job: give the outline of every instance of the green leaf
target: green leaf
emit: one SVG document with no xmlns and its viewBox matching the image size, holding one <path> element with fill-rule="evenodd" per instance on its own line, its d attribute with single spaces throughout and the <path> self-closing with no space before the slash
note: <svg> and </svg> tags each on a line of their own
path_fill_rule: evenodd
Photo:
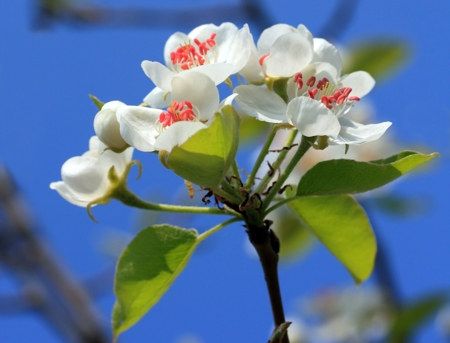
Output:
<svg viewBox="0 0 450 343">
<path fill-rule="evenodd" d="M 115 279 L 114 289 L 117 300 L 113 308 L 112 321 L 114 339 L 117 339 L 118 335 L 132 326 L 155 305 L 171 285 L 178 275 L 182 272 L 199 241 L 196 230 L 188 230 L 165 224 L 147 227 L 138 234 L 123 252 L 118 262 Z"/>
<path fill-rule="evenodd" d="M 209 127 L 201 130 L 196 133 L 180 146 L 173 148 L 168 157 L 167 164 L 173 171 L 184 179 L 203 187 L 212 188 L 218 185 L 223 179 L 225 175 L 235 158 L 239 141 L 239 126 L 240 120 L 238 115 L 231 105 L 227 105 L 221 109 L 221 112 L 215 114 L 215 119 Z"/>
<path fill-rule="evenodd" d="M 89 96 L 94 103 L 98 109 L 99 110 L 101 110 L 104 104 L 103 102 L 98 99 L 98 98 L 91 94 L 89 94 Z"/>
<path fill-rule="evenodd" d="M 319 195 L 350 194 L 359 193 L 375 189 L 384 185 L 394 180 L 435 157 L 440 154 L 434 153 L 429 155 L 425 155 L 411 151 L 404 151 L 387 159 L 368 162 L 359 162 L 352 160 L 341 159 L 324 161 L 317 164 L 306 173 L 300 181 L 297 190 L 297 195 Z"/>
<path fill-rule="evenodd" d="M 374 266 L 376 251 L 376 241 L 366 214 L 360 205 L 350 195 L 338 195 L 336 196 L 317 196 L 299 197 L 288 203 L 288 207 L 300 218 L 304 225 L 347 269 L 358 284 L 367 279 L 370 275 Z"/>
<path fill-rule="evenodd" d="M 400 67 L 406 61 L 409 54 L 409 48 L 404 42 L 383 40 L 371 40 L 357 45 L 349 50 L 349 58 L 345 59 L 343 74 L 347 74 L 355 71 L 362 70 L 366 71 L 376 79 L 379 79 L 385 77 Z"/>
<path fill-rule="evenodd" d="M 420 325 L 430 318 L 430 316 L 445 304 L 445 297 L 442 295 L 433 295 L 418 301 L 400 310 L 392 325 L 389 340 L 389 342 L 398 343 L 407 342 L 409 337 L 418 329 Z"/>
</svg>

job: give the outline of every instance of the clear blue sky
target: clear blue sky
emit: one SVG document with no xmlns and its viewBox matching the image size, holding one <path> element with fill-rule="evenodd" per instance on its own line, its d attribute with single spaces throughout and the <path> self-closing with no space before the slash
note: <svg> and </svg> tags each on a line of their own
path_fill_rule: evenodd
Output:
<svg viewBox="0 0 450 343">
<path fill-rule="evenodd" d="M 49 182 L 60 180 L 60 168 L 64 161 L 87 150 L 88 138 L 94 134 L 92 123 L 96 110 L 87 95 L 91 93 L 104 101 L 119 100 L 137 105 L 153 86 L 139 66 L 143 59 L 162 61 L 165 41 L 176 30 L 190 31 L 189 24 L 172 29 L 136 28 L 90 28 L 55 24 L 51 30 L 31 31 L 32 8 L 31 1 L 4 2 L 0 2 L 0 161 L 9 168 L 36 213 L 43 234 L 68 268 L 79 278 L 91 276 L 107 267 L 113 261 L 99 251 L 103 237 L 111 230 L 119 230 L 125 237 L 136 230 L 137 212 L 116 203 L 93 209 L 100 224 L 93 223 L 82 209 L 69 204 L 48 188 Z M 373 219 L 378 233 L 385 243 L 402 297 L 407 300 L 436 291 L 450 291 L 449 206 L 448 196 L 450 164 L 449 159 L 450 104 L 448 100 L 450 73 L 450 3 L 446 1 L 365 1 L 360 2 L 354 19 L 338 43 L 344 46 L 369 37 L 391 37 L 401 39 L 410 44 L 412 53 L 408 64 L 389 79 L 377 85 L 369 96 L 376 108 L 378 122 L 390 120 L 397 139 L 409 148 L 424 147 L 429 151 L 438 151 L 442 155 L 428 170 L 407 177 L 395 184 L 394 190 L 403 196 L 418 196 L 428 204 L 426 213 L 402 220 L 373 211 Z M 265 342 L 272 321 L 259 262 L 248 257 L 244 249 L 245 230 L 236 224 L 213 236 L 193 257 L 187 268 L 170 290 L 142 321 L 123 335 L 123 342 L 174 342 L 184 334 L 193 333 L 206 342 Z M 294 312 L 296 299 L 328 286 L 345 286 L 353 282 L 345 270 L 326 250 L 318 245 L 299 263 L 282 266 L 281 282 L 288 314 Z M 303 22 L 316 36 L 328 19 L 337 1 L 280 1 L 260 1 L 275 21 L 296 26 Z M 5 317 L 0 315 L 0 341 L 17 343 L 31 341 L 53 343 L 61 340 L 36 314 L 28 313 Z M 139 195 L 163 193 L 167 201 L 172 201 L 174 192 L 184 183 L 159 165 L 156 157 L 139 153 L 134 156 L 144 162 L 144 175 L 138 182 L 131 182 L 131 186 Z M 96 300 L 107 326 L 114 298 L 111 292 Z M 13 292 L 17 287 L 10 275 L 0 269 L 0 294 Z M 151 6 L 159 3 L 152 1 L 104 1 L 100 4 Z M 437 342 L 441 340 L 431 325 L 422 334 L 420 342 Z M 202 6 L 212 1 L 189 1 L 173 0 L 172 6 Z M 192 221 L 191 225 L 202 231 L 212 223 L 209 219 Z M 259 35 L 257 27 L 249 23 L 255 37 Z"/>
</svg>

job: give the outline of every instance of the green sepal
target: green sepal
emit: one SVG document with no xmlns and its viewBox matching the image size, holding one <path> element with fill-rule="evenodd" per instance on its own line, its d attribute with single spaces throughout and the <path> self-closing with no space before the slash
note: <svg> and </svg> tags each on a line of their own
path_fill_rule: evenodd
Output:
<svg viewBox="0 0 450 343">
<path fill-rule="evenodd" d="M 220 184 L 235 158 L 237 152 L 239 140 L 239 126 L 240 120 L 238 115 L 235 110 L 230 104 L 222 108 L 219 112 L 215 113 L 215 117 L 210 126 L 197 132 L 181 145 L 174 147 L 167 157 L 166 163 L 176 174 L 193 183 L 206 188 L 213 188 Z"/>
<path fill-rule="evenodd" d="M 137 160 L 131 160 L 127 165 L 124 171 L 121 175 L 118 175 L 115 166 L 112 166 L 108 171 L 108 178 L 110 183 L 108 188 L 104 195 L 89 202 L 86 208 L 89 216 L 95 223 L 98 223 L 92 213 L 92 207 L 96 205 L 105 205 L 109 203 L 112 198 L 124 200 L 122 199 L 127 196 L 129 192 L 127 186 L 127 179 L 128 175 L 131 170 L 132 166 L 137 165 L 138 167 L 138 174 L 137 179 L 139 179 L 142 173 L 142 167 L 141 163 Z"/>
<path fill-rule="evenodd" d="M 91 94 L 89 94 L 90 99 L 92 100 L 98 109 L 100 111 L 102 108 L 104 104 L 103 102 L 98 99 L 98 98 Z"/>
<path fill-rule="evenodd" d="M 286 322 L 281 324 L 277 327 L 275 329 L 271 336 L 271 337 L 268 343 L 281 343 L 283 342 L 283 338 L 286 334 L 290 325 L 293 323 L 291 322 Z"/>
<path fill-rule="evenodd" d="M 288 78 L 277 78 L 279 79 L 275 79 L 273 83 L 273 91 L 278 95 L 287 103 L 289 102 L 289 98 L 287 92 L 287 90 Z"/>
<path fill-rule="evenodd" d="M 297 195 L 322 195 L 345 194 L 352 194 L 364 192 L 378 188 L 392 181 L 439 155 L 438 153 L 425 155 L 412 151 L 403 151 L 403 152 L 385 159 L 368 162 L 361 162 L 344 159 L 323 161 L 317 164 L 306 173 L 301 179 L 298 185 L 297 191 Z"/>
<path fill-rule="evenodd" d="M 186 266 L 192 254 L 199 242 L 196 230 L 188 230 L 166 224 L 147 227 L 141 231 L 137 235 L 123 252 L 118 261 L 115 278 L 114 291 L 117 298 L 112 314 L 112 323 L 114 340 L 123 332 L 138 322 L 159 300 Z"/>
<path fill-rule="evenodd" d="M 357 284 L 366 280 L 372 272 L 374 266 L 377 247 L 376 246 L 376 240 L 365 212 L 361 206 L 349 195 L 336 195 L 332 196 L 315 196 L 297 197 L 292 201 L 288 203 L 288 207 L 296 214 L 303 224 L 345 267 L 350 273 Z M 293 190 L 291 195 L 296 194 Z"/>
</svg>

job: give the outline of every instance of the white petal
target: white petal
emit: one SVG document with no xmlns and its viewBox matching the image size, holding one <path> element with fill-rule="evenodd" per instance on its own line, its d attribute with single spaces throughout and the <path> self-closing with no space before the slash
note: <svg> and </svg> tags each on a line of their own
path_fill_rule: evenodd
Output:
<svg viewBox="0 0 450 343">
<path fill-rule="evenodd" d="M 97 158 L 85 156 L 78 156 L 71 158 L 64 163 L 61 170 L 62 179 L 66 186 L 77 199 L 89 201 L 104 195 L 108 187 L 109 183 L 107 176 L 108 167 L 99 161 Z"/>
<path fill-rule="evenodd" d="M 271 47 L 280 36 L 287 33 L 295 33 L 298 31 L 293 27 L 286 24 L 276 24 L 264 30 L 261 34 L 257 44 L 259 55 L 260 57 L 269 53 Z"/>
<path fill-rule="evenodd" d="M 391 122 L 381 122 L 383 123 L 364 125 L 356 122 L 344 117 L 340 117 L 339 121 L 341 125 L 341 129 L 337 138 L 333 139 L 329 138 L 330 145 L 344 145 L 342 144 L 356 145 L 361 144 L 375 140 L 381 137 L 385 132 L 391 125 Z"/>
<path fill-rule="evenodd" d="M 225 22 L 218 26 L 213 24 L 209 24 L 203 25 L 189 33 L 189 36 L 192 40 L 196 38 L 203 42 L 210 38 L 211 34 L 215 33 L 216 35 L 215 39 L 216 45 L 210 49 L 213 53 L 210 55 L 217 55 L 213 62 L 226 62 L 230 47 L 238 32 L 238 28 L 234 24 L 229 22 Z"/>
<path fill-rule="evenodd" d="M 342 63 L 340 55 L 336 47 L 324 39 L 320 38 L 314 38 L 314 55 L 313 62 L 325 62 L 329 63 L 337 70 L 337 74 L 340 75 L 342 68 Z"/>
<path fill-rule="evenodd" d="M 243 77 L 249 82 L 264 82 L 265 77 L 261 66 L 259 62 L 259 56 L 255 45 L 252 41 L 251 50 L 251 54 L 247 63 L 240 72 Z"/>
<path fill-rule="evenodd" d="M 309 41 L 311 46 L 313 46 L 314 45 L 313 40 L 313 36 L 309 30 L 303 24 L 299 24 L 301 25 L 298 25 L 297 30 L 298 33 L 303 36 Z"/>
<path fill-rule="evenodd" d="M 88 203 L 95 199 L 80 199 L 76 197 L 64 183 L 63 181 L 59 181 L 57 182 L 53 182 L 50 184 L 50 188 L 57 191 L 64 199 L 73 204 L 82 207 L 87 207 Z"/>
<path fill-rule="evenodd" d="M 171 84 L 171 80 L 176 74 L 160 63 L 159 62 L 143 61 L 141 65 L 144 72 L 152 81 L 156 86 L 166 91 L 172 91 Z"/>
<path fill-rule="evenodd" d="M 98 157 L 100 162 L 105 165 L 108 170 L 111 166 L 115 167 L 117 173 L 120 175 L 124 172 L 127 165 L 131 160 L 134 149 L 130 147 L 120 153 L 116 153 L 110 150 L 104 150 Z"/>
<path fill-rule="evenodd" d="M 181 32 L 177 32 L 173 34 L 172 34 L 167 41 L 164 48 L 164 57 L 166 65 L 170 68 L 171 68 L 172 64 L 170 56 L 171 52 L 174 52 L 182 45 L 189 42 L 189 37 L 185 34 Z"/>
<path fill-rule="evenodd" d="M 120 128 L 119 123 L 116 116 L 116 111 L 109 108 L 104 109 L 106 105 L 97 113 L 94 119 L 94 129 L 98 137 L 104 144 L 113 149 L 121 150 L 126 148 L 128 145 L 123 139 L 120 134 Z M 125 105 L 121 103 L 120 107 Z"/>
<path fill-rule="evenodd" d="M 155 87 L 143 100 L 144 102 L 149 104 L 151 107 L 158 108 L 164 108 L 168 106 L 172 100 L 171 99 L 171 93 L 164 90 L 158 87 Z"/>
<path fill-rule="evenodd" d="M 173 124 L 156 139 L 155 146 L 158 150 L 165 150 L 170 152 L 173 148 L 173 147 L 181 145 L 190 137 L 197 132 L 202 129 L 207 128 L 207 126 L 201 122 L 187 121 L 181 121 Z"/>
<path fill-rule="evenodd" d="M 300 71 L 310 63 L 313 57 L 313 48 L 307 38 L 297 33 L 286 33 L 276 40 L 270 49 L 270 54 L 264 61 L 263 65 L 266 75 L 273 77 L 292 77 L 295 73 Z"/>
<path fill-rule="evenodd" d="M 287 115 L 292 124 L 306 137 L 319 136 L 327 136 L 336 137 L 340 130 L 340 125 L 336 116 L 320 102 L 307 97 L 299 97 L 294 99 L 288 104 L 287 111 Z"/>
<path fill-rule="evenodd" d="M 89 151 L 85 152 L 82 156 L 88 156 L 95 157 L 97 158 L 101 152 L 107 148 L 107 146 L 103 143 L 101 142 L 97 136 L 92 136 L 89 141 Z"/>
<path fill-rule="evenodd" d="M 226 57 L 225 62 L 226 62 L 235 66 L 235 72 L 233 73 L 238 73 L 247 63 L 251 55 L 252 51 L 253 38 L 250 32 L 247 24 L 245 24 L 243 28 L 238 31 L 230 45 L 225 49 L 221 47 L 220 53 L 222 54 L 222 50 L 226 52 Z"/>
<path fill-rule="evenodd" d="M 213 81 L 206 75 L 197 72 L 197 68 L 196 70 L 182 72 L 172 79 L 172 101 L 182 101 L 189 100 L 199 111 L 198 115 L 200 120 L 207 120 L 212 117 L 214 113 L 217 109 L 219 104 L 219 93 Z"/>
<path fill-rule="evenodd" d="M 109 109 L 115 112 L 120 106 L 126 105 L 125 103 L 115 100 L 117 101 L 111 101 L 106 103 L 102 106 L 102 110 Z"/>
<path fill-rule="evenodd" d="M 232 105 L 233 100 L 239 95 L 235 93 L 236 94 L 232 94 L 221 101 L 218 107 L 218 109 L 220 109 L 225 106 L 230 105 Z"/>
<path fill-rule="evenodd" d="M 236 66 L 226 63 L 215 63 L 213 64 L 206 64 L 193 68 L 195 71 L 206 75 L 213 80 L 216 86 L 221 83 L 228 78 L 232 74 L 236 73 Z"/>
<path fill-rule="evenodd" d="M 234 89 L 234 93 L 239 94 L 236 98 L 236 102 L 243 111 L 250 116 L 254 117 L 258 120 L 273 123 L 287 122 L 286 112 L 287 106 L 283 99 L 273 92 L 263 88 L 252 85 L 245 85 L 243 86 L 239 86 Z"/>
<path fill-rule="evenodd" d="M 155 126 L 159 119 L 159 115 L 163 112 L 162 110 L 142 107 L 138 106 L 123 106 L 117 112 L 117 117 L 120 124 L 121 135 L 129 145 L 130 145 L 141 151 L 150 152 L 155 150 L 154 144 L 158 132 Z"/>
<path fill-rule="evenodd" d="M 355 96 L 362 97 L 369 93 L 375 85 L 375 81 L 370 75 L 370 74 L 364 71 L 359 71 L 343 76 L 340 81 L 343 86 L 352 88 L 352 92 L 351 92 L 350 96 Z"/>
</svg>

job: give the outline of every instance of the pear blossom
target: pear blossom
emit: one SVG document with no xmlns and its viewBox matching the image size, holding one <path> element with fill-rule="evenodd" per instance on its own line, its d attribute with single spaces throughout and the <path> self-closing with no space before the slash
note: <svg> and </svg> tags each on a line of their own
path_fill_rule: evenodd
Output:
<svg viewBox="0 0 450 343">
<path fill-rule="evenodd" d="M 219 104 L 219 92 L 213 81 L 207 75 L 200 73 L 196 69 L 181 73 L 172 78 L 171 83 L 172 92 L 171 97 L 171 102 L 166 110 L 136 106 L 124 106 L 119 108 L 117 114 L 122 137 L 132 146 L 142 151 L 149 152 L 157 150 L 165 150 L 170 152 L 174 146 L 181 145 L 190 137 L 198 131 L 208 127 L 208 122 L 213 118 L 214 114 L 224 103 Z M 224 100 L 229 103 L 234 95 L 228 100 Z"/>
<path fill-rule="evenodd" d="M 172 90 L 172 80 L 175 76 L 188 70 L 194 70 L 210 77 L 217 86 L 231 75 L 239 72 L 247 63 L 250 56 L 253 39 L 247 24 L 240 29 L 228 22 L 217 26 L 213 24 L 207 24 L 197 27 L 188 34 L 178 32 L 169 37 L 164 49 L 164 57 L 166 66 L 158 62 L 142 61 L 142 67 L 145 73 L 153 82 L 157 86 L 143 99 L 153 107 L 166 107 L 171 100 L 165 98 Z"/>
<path fill-rule="evenodd" d="M 243 111 L 259 120 L 274 123 L 289 123 L 298 129 L 306 137 L 319 136 L 328 136 L 328 145 L 351 145 L 364 143 L 378 139 L 392 123 L 388 122 L 376 124 L 363 125 L 344 117 L 350 111 L 354 103 L 358 101 L 372 89 L 375 83 L 373 79 L 367 72 L 359 71 L 341 77 L 335 66 L 327 62 L 313 62 L 288 80 L 286 92 L 287 102 L 279 95 L 270 90 L 252 85 L 237 86 L 234 91 L 238 95 L 236 101 Z M 332 56 L 329 60 L 335 63 L 339 69 L 339 60 Z M 334 51 L 328 43 L 323 51 Z"/>
<path fill-rule="evenodd" d="M 125 141 L 120 134 L 120 127 L 116 114 L 118 108 L 126 105 L 120 101 L 111 101 L 104 104 L 101 109 L 96 115 L 94 119 L 94 129 L 99 140 L 113 151 L 120 152 L 124 150 L 130 146 Z"/>
<path fill-rule="evenodd" d="M 97 136 L 92 136 L 89 142 L 89 151 L 80 156 L 72 157 L 63 164 L 61 171 L 62 181 L 54 182 L 50 183 L 50 188 L 57 191 L 64 199 L 75 205 L 82 207 L 87 207 L 89 203 L 103 196 L 107 191 L 110 184 L 107 175 L 110 168 L 114 166 L 120 176 L 125 170 L 132 157 L 133 148 L 129 148 L 121 153 L 116 153 L 109 150 L 104 150 L 108 147 L 100 141 Z"/>
<path fill-rule="evenodd" d="M 314 57 L 314 44 L 312 35 L 304 25 L 300 25 L 296 28 L 286 24 L 277 24 L 263 31 L 256 45 L 252 42 L 250 59 L 244 68 L 240 72 L 248 82 L 255 83 L 263 83 L 266 77 L 272 78 L 291 77 L 297 72 L 305 67 L 313 61 Z"/>
</svg>

